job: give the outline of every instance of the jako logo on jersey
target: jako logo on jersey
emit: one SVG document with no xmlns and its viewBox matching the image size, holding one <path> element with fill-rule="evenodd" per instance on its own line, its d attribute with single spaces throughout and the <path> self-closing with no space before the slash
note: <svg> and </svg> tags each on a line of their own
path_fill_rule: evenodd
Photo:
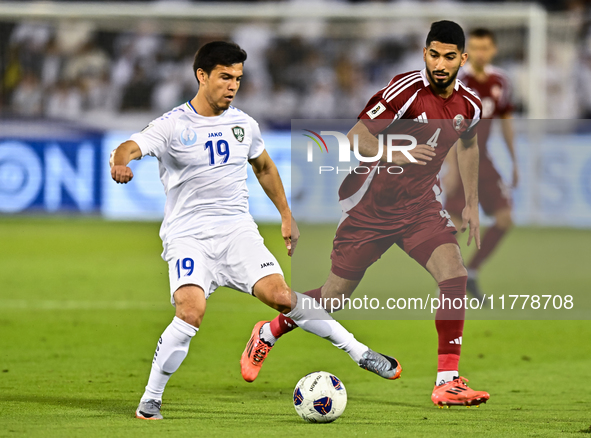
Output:
<svg viewBox="0 0 591 438">
<path fill-rule="evenodd" d="M 266 262 L 261 264 L 261 269 L 266 267 L 273 266 L 274 266 L 274 262 Z"/>
<path fill-rule="evenodd" d="M 214 132 L 212 133 L 208 133 L 208 138 L 219 137 L 223 136 L 221 132 Z"/>
<path fill-rule="evenodd" d="M 384 134 L 378 135 L 378 150 L 376 155 L 372 157 L 368 157 L 362 156 L 359 152 L 359 142 L 357 133 L 354 135 L 353 148 L 351 146 L 348 137 L 344 133 L 336 131 L 321 131 L 320 135 L 313 131 L 305 129 L 320 140 L 324 146 L 324 149 L 328 154 L 328 148 L 326 143 L 322 136 L 330 135 L 335 137 L 338 142 L 339 157 L 338 162 L 350 162 L 351 158 L 350 153 L 352 149 L 355 157 L 358 161 L 372 163 L 379 160 L 383 156 L 384 144 Z M 387 162 L 392 164 L 392 154 L 397 151 L 403 153 L 410 162 L 418 162 L 409 152 L 417 146 L 417 142 L 416 138 L 410 135 L 402 134 L 386 134 L 386 140 Z M 307 162 L 313 162 L 313 144 L 316 143 L 322 152 L 324 150 L 317 139 L 307 134 L 302 134 L 313 141 L 307 141 Z M 354 168 L 348 167 L 349 173 L 367 174 L 372 170 L 366 166 L 359 166 Z M 403 172 L 402 166 L 389 166 L 388 173 L 395 174 L 399 174 Z M 333 166 L 319 166 L 319 173 L 336 170 Z M 394 142 L 408 142 L 407 145 L 394 144 Z M 337 172 L 345 170 L 337 168 Z M 383 168 L 387 168 L 384 166 L 377 166 Z"/>
<path fill-rule="evenodd" d="M 196 132 L 191 129 L 187 127 L 181 133 L 180 137 L 180 141 L 183 145 L 188 146 L 190 146 L 195 144 L 197 140 L 197 136 Z"/>
</svg>

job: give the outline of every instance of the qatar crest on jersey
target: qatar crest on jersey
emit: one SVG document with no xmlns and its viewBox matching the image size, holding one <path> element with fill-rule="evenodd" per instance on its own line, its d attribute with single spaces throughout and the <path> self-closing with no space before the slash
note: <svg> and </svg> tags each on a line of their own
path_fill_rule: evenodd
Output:
<svg viewBox="0 0 591 438">
<path fill-rule="evenodd" d="M 238 141 L 241 142 L 243 141 L 245 136 L 245 132 L 243 128 L 239 126 L 236 126 L 232 128 L 232 130 L 233 134 Z"/>
<path fill-rule="evenodd" d="M 181 132 L 180 137 L 180 141 L 183 145 L 188 146 L 194 145 L 195 144 L 197 140 L 197 136 L 196 132 L 192 129 L 188 127 L 187 127 Z"/>
<path fill-rule="evenodd" d="M 460 114 L 458 114 L 454 117 L 453 121 L 454 129 L 458 132 L 460 132 L 463 127 L 464 123 L 464 116 Z"/>
</svg>

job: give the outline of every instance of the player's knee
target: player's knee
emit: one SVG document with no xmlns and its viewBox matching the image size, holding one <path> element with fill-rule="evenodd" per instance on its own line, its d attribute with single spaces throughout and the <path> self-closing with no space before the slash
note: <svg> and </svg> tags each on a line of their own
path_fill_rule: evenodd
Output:
<svg viewBox="0 0 591 438">
<path fill-rule="evenodd" d="M 273 274 L 263 278 L 256 283 L 253 289 L 253 295 L 267 305 L 282 313 L 287 313 L 291 311 L 292 305 L 292 294 L 283 277 L 277 274 Z"/>
<path fill-rule="evenodd" d="M 199 328 L 203 319 L 204 313 L 198 309 L 192 308 L 180 308 L 177 306 L 176 316 L 194 327 Z"/>
<path fill-rule="evenodd" d="M 321 294 L 323 299 L 329 299 L 337 298 L 339 299 L 348 298 L 352 295 L 360 281 L 361 280 L 349 280 L 339 277 L 335 274 L 331 272 L 327 280 L 321 289 Z"/>
<path fill-rule="evenodd" d="M 327 300 L 337 299 L 341 300 L 345 298 L 350 298 L 355 288 L 349 288 L 327 287 L 322 287 L 322 299 Z"/>
<path fill-rule="evenodd" d="M 205 297 L 202 289 L 193 285 L 189 285 L 185 286 L 182 286 L 176 291 L 174 295 L 176 310 L 176 316 L 194 327 L 200 327 L 205 311 Z"/>
<path fill-rule="evenodd" d="M 453 264 L 446 269 L 439 278 L 437 278 L 438 283 L 455 278 L 460 277 L 467 276 L 468 274 L 466 268 L 461 264 Z"/>
<path fill-rule="evenodd" d="M 467 270 L 464 265 L 460 265 L 455 268 L 453 274 L 454 274 L 453 277 L 449 277 L 451 278 L 455 278 L 460 277 L 467 276 L 468 274 Z"/>
<path fill-rule="evenodd" d="M 495 226 L 500 229 L 504 230 L 508 230 L 513 227 L 513 223 L 511 211 L 509 209 L 505 209 L 500 212 L 496 215 L 496 222 Z"/>
<path fill-rule="evenodd" d="M 292 303 L 291 294 L 289 288 L 279 286 L 270 291 L 270 296 L 269 305 L 274 309 L 281 313 L 289 313 L 292 308 Z"/>
<path fill-rule="evenodd" d="M 257 297 L 266 304 L 272 308 L 282 313 L 287 313 L 292 309 L 291 300 L 291 293 L 287 285 L 279 284 L 270 284 L 256 295 Z"/>
</svg>

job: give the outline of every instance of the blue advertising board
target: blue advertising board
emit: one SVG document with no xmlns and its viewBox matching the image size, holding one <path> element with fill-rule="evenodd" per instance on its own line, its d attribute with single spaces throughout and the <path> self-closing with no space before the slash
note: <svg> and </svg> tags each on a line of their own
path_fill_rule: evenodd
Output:
<svg viewBox="0 0 591 438">
<path fill-rule="evenodd" d="M 100 211 L 102 203 L 100 176 L 101 169 L 99 159 L 102 147 L 102 137 L 86 135 L 82 138 L 72 139 L 0 138 L 0 213 L 16 213 L 29 210 L 51 212 L 74 212 L 91 213 Z"/>
<path fill-rule="evenodd" d="M 108 161 L 110 152 L 130 136 L 130 132 L 95 132 L 64 124 L 35 123 L 19 124 L 16 129 L 6 129 L 6 122 L 0 122 L 0 214 L 8 215 L 21 213 L 50 214 L 99 214 L 108 219 L 121 220 L 162 220 L 166 196 L 159 178 L 158 161 L 151 157 L 129 163 L 135 175 L 133 181 L 125 186 L 112 182 Z M 591 134 L 568 131 L 551 134 L 532 140 L 522 130 L 516 141 L 521 176 L 519 186 L 513 193 L 515 223 L 522 225 L 591 227 Z M 292 151 L 291 132 L 263 132 L 267 151 L 276 163 L 285 187 L 288 200 L 298 220 L 313 222 L 337 222 L 341 215 L 337 194 L 339 185 L 345 175 L 341 174 L 330 177 L 303 170 L 306 156 L 295 144 Z M 279 222 L 279 216 L 273 204 L 265 194 L 249 166 L 247 183 L 250 195 L 250 211 L 257 221 Z M 511 174 L 511 164 L 501 137 L 497 131 L 490 139 L 489 151 L 504 178 L 507 182 Z M 333 155 L 325 154 L 318 159 L 327 160 Z M 482 221 L 485 226 L 488 220 L 483 217 Z"/>
</svg>

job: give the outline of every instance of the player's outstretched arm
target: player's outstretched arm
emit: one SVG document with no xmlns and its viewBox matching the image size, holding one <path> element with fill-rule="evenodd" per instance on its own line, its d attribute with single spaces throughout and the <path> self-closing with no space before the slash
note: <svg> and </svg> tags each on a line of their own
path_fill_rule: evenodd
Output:
<svg viewBox="0 0 591 438">
<path fill-rule="evenodd" d="M 469 235 L 467 243 L 469 246 L 473 238 L 478 249 L 480 248 L 478 185 L 479 155 L 477 140 L 477 134 L 472 139 L 464 139 L 460 138 L 457 143 L 457 157 L 459 170 L 464 189 L 466 200 L 466 205 L 462 212 L 462 221 L 461 231 L 464 232 L 469 226 Z"/>
<path fill-rule="evenodd" d="M 258 180 L 267 195 L 275 205 L 281 215 L 282 225 L 281 229 L 283 238 L 290 257 L 293 254 L 299 237 L 299 231 L 296 223 L 292 216 L 285 194 L 284 188 L 282 182 L 275 164 L 265 150 L 261 155 L 249 161 Z"/>
<path fill-rule="evenodd" d="M 501 121 L 502 133 L 509 152 L 511 157 L 513 166 L 512 179 L 512 187 L 515 188 L 517 187 L 519 179 L 519 174 L 514 143 L 514 133 L 513 122 L 512 117 L 510 112 L 501 116 Z"/>
<path fill-rule="evenodd" d="M 378 138 L 371 133 L 362 121 L 358 121 L 349 132 L 347 135 L 352 149 L 354 146 L 354 139 L 357 135 L 360 156 L 368 157 L 375 157 L 379 149 Z M 403 153 L 399 151 L 392 152 L 392 163 L 398 166 L 404 166 L 408 164 L 412 164 L 425 165 L 436 155 L 432 147 L 428 145 L 421 144 L 416 146 L 413 150 L 407 151 L 416 161 L 412 161 Z M 387 162 L 388 156 L 386 148 L 383 148 L 383 153 L 381 161 Z"/>
<path fill-rule="evenodd" d="M 136 159 L 141 158 L 142 154 L 140 149 L 136 142 L 130 140 L 123 143 L 111 153 L 110 161 L 111 173 L 112 179 L 118 183 L 125 184 L 133 179 L 133 174 L 130 168 L 127 166 L 130 161 Z"/>
</svg>

